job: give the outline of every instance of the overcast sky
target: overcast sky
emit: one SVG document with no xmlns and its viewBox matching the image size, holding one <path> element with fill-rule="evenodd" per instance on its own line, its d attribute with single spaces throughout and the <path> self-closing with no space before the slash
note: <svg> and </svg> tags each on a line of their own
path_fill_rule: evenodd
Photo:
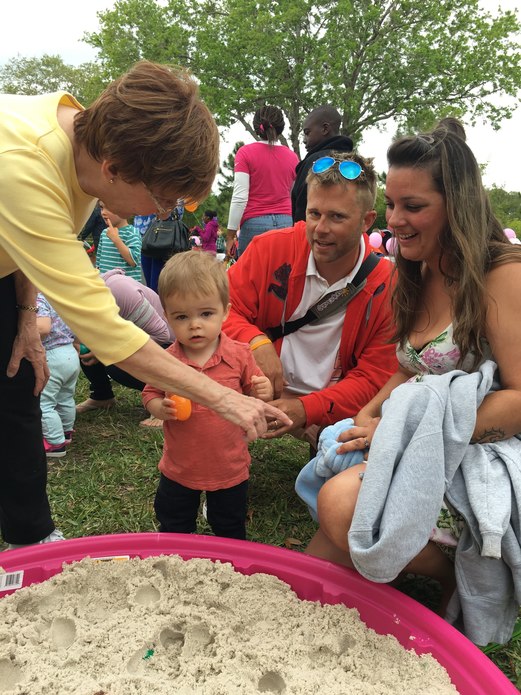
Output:
<svg viewBox="0 0 521 695">
<path fill-rule="evenodd" d="M 2 38 L 0 42 L 0 63 L 17 56 L 26 57 L 41 57 L 44 53 L 60 55 L 66 63 L 77 64 L 95 59 L 96 51 L 81 40 L 85 32 L 95 31 L 99 28 L 97 12 L 114 7 L 114 0 L 16 0 L 2 3 Z M 521 191 L 521 181 L 519 157 L 521 134 L 521 107 L 518 107 L 512 119 L 503 123 L 499 131 L 495 131 L 488 125 L 479 125 L 473 128 L 466 127 L 468 143 L 481 164 L 486 164 L 485 185 L 495 184 L 513 191 Z M 385 153 L 394 129 L 392 125 L 389 131 L 380 133 L 374 129 L 368 130 L 359 148 L 362 155 L 375 157 L 377 169 L 382 171 L 386 169 Z M 242 129 L 233 128 L 231 133 L 226 133 L 221 150 L 221 159 L 225 158 L 237 139 L 252 140 Z M 519 12 L 521 0 L 481 0 L 481 4 L 493 13 L 498 7 Z"/>
</svg>

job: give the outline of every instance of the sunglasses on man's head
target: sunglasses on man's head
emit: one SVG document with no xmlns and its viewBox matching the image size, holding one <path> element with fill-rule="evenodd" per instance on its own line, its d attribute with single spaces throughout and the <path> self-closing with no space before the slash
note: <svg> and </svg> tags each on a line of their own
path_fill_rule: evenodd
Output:
<svg viewBox="0 0 521 695">
<path fill-rule="evenodd" d="M 360 164 L 352 160 L 338 160 L 330 156 L 326 156 L 318 159 L 313 163 L 312 168 L 313 173 L 317 174 L 321 174 L 332 168 L 336 163 L 341 174 L 346 180 L 355 180 L 360 176 L 363 170 Z"/>
</svg>

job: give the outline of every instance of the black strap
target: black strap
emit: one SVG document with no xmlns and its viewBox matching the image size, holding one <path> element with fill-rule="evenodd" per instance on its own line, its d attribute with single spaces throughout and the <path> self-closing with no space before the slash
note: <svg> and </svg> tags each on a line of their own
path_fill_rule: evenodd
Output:
<svg viewBox="0 0 521 695">
<path fill-rule="evenodd" d="M 283 326 L 281 325 L 264 330 L 264 333 L 273 341 L 290 334 L 308 324 L 325 318 L 337 312 L 344 307 L 362 290 L 366 283 L 368 276 L 377 265 L 380 260 L 380 257 L 371 252 L 363 262 L 352 281 L 343 288 L 329 293 L 320 299 L 317 303 L 310 307 L 304 316 L 293 321 L 286 322 Z"/>
</svg>

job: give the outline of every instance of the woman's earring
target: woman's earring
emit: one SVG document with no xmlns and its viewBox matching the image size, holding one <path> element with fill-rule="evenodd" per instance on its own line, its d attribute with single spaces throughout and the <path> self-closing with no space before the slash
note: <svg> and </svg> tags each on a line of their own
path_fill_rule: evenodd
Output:
<svg viewBox="0 0 521 695">
<path fill-rule="evenodd" d="M 114 183 L 114 179 L 110 179 L 109 182 L 111 184 L 113 184 Z"/>
</svg>

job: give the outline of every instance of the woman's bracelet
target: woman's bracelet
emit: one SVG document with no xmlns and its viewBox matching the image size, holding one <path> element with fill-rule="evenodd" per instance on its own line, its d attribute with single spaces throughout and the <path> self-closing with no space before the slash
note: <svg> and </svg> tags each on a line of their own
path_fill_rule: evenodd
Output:
<svg viewBox="0 0 521 695">
<path fill-rule="evenodd" d="M 16 304 L 16 309 L 18 310 L 29 311 L 31 312 L 38 313 L 38 307 L 33 305 Z"/>
<path fill-rule="evenodd" d="M 260 340 L 252 346 L 250 346 L 251 351 L 255 351 L 258 347 L 269 344 L 272 344 L 272 341 L 268 338 L 267 337 L 261 340 Z"/>
</svg>

